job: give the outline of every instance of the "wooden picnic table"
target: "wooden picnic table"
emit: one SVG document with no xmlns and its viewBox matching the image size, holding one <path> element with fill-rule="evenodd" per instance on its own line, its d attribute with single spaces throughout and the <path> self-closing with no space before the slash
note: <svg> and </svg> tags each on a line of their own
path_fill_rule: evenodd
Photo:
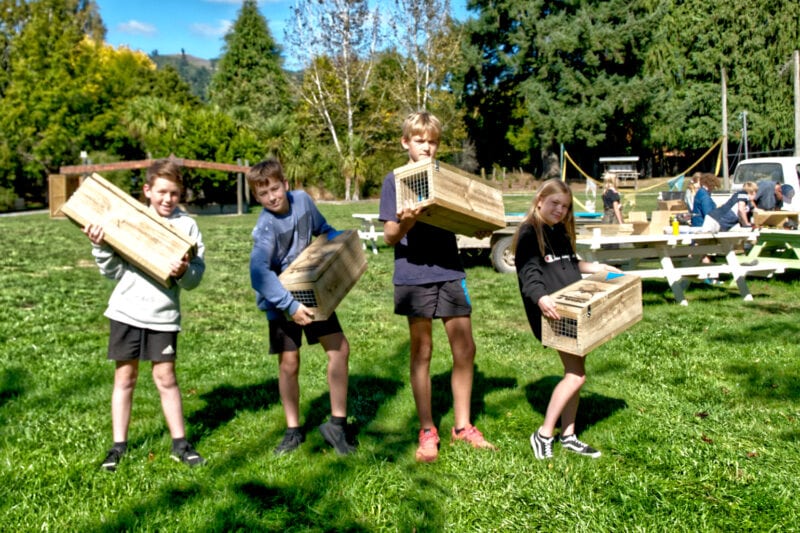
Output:
<svg viewBox="0 0 800 533">
<path fill-rule="evenodd" d="M 684 292 L 691 280 L 716 280 L 720 274 L 731 275 L 745 301 L 752 300 L 745 278 L 748 272 L 769 270 L 768 265 L 745 266 L 740 263 L 737 253 L 749 241 L 754 241 L 758 233 L 738 231 L 714 233 L 685 233 L 678 235 L 630 235 L 604 236 L 597 232 L 590 237 L 580 237 L 577 241 L 578 254 L 585 260 L 615 265 L 627 273 L 632 273 L 645 278 L 665 279 L 669 284 L 678 303 L 688 305 Z M 724 257 L 725 263 L 702 263 L 705 256 Z"/>
<path fill-rule="evenodd" d="M 774 267 L 776 273 L 781 273 L 788 269 L 800 269 L 800 231 L 796 230 L 770 229 L 763 229 L 759 231 L 757 240 L 746 256 L 748 262 L 758 261 L 759 265 Z"/>
</svg>

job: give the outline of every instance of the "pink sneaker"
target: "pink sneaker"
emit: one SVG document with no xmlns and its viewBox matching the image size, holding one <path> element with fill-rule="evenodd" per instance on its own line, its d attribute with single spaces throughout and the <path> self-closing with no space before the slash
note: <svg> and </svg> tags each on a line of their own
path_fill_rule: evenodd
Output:
<svg viewBox="0 0 800 533">
<path fill-rule="evenodd" d="M 466 442 L 474 448 L 491 450 L 496 451 L 497 447 L 487 441 L 479 430 L 475 426 L 468 424 L 461 432 L 457 433 L 454 427 L 451 432 L 451 444 L 457 441 Z"/>
<path fill-rule="evenodd" d="M 419 445 L 416 451 L 416 461 L 429 463 L 436 460 L 438 456 L 438 447 L 440 440 L 438 434 L 437 429 L 434 427 L 428 430 L 421 429 L 419 433 Z"/>
</svg>

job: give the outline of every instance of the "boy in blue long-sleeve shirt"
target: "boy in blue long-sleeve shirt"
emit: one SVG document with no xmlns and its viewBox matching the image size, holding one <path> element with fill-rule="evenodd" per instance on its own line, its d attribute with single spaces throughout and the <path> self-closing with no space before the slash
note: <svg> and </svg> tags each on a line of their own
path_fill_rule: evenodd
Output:
<svg viewBox="0 0 800 533">
<path fill-rule="evenodd" d="M 287 429 L 281 442 L 275 449 L 276 454 L 288 453 L 298 448 L 305 438 L 299 420 L 299 386 L 300 348 L 304 331 L 308 344 L 320 343 L 328 356 L 328 382 L 330 390 L 331 418 L 318 428 L 325 440 L 341 455 L 347 455 L 355 449 L 347 440 L 346 433 L 349 345 L 335 312 L 325 321 L 314 321 L 312 311 L 296 299 L 283 286 L 278 277 L 318 235 L 334 232 L 309 196 L 304 191 L 290 191 L 280 163 L 274 159 L 268 159 L 251 167 L 246 177 L 254 196 L 263 208 L 252 234 L 253 242 L 250 263 L 251 284 L 256 293 L 258 308 L 265 312 L 269 323 L 269 353 L 279 354 L 279 389 L 287 423 Z"/>
</svg>

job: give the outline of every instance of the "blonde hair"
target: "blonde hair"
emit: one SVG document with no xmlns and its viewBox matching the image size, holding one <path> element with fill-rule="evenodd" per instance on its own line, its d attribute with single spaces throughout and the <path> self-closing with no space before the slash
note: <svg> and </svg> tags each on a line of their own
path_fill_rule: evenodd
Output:
<svg viewBox="0 0 800 533">
<path fill-rule="evenodd" d="M 431 140 L 439 141 L 442 133 L 442 124 L 436 116 L 426 111 L 410 113 L 403 122 L 402 131 L 402 138 L 409 141 L 414 135 L 425 134 L 429 136 Z"/>
<path fill-rule="evenodd" d="M 617 188 L 617 179 L 615 174 L 610 172 L 605 172 L 603 175 L 603 182 L 604 192 L 612 188 Z"/>
<path fill-rule="evenodd" d="M 523 222 L 531 225 L 535 230 L 541 256 L 546 254 L 544 235 L 542 231 L 542 227 L 545 223 L 539 213 L 538 206 L 539 202 L 554 194 L 567 194 L 570 198 L 570 204 L 566 215 L 562 221 L 565 227 L 573 249 L 576 250 L 576 236 L 573 198 L 571 190 L 565 182 L 557 178 L 553 178 L 543 182 L 537 191 L 530 208 Z M 519 233 L 518 227 L 513 240 L 512 249 L 516 250 Z"/>
<path fill-rule="evenodd" d="M 758 189 L 758 185 L 752 181 L 748 181 L 743 184 L 742 189 L 743 190 L 749 194 L 756 193 Z"/>
</svg>

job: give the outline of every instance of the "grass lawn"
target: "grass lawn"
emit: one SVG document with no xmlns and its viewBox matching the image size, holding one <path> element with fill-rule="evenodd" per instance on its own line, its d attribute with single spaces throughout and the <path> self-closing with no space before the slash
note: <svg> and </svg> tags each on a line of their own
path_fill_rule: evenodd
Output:
<svg viewBox="0 0 800 533">
<path fill-rule="evenodd" d="M 315 430 L 329 412 L 325 355 L 318 346 L 302 348 L 301 410 L 308 439 L 296 453 L 278 458 L 271 453 L 285 429 L 278 392 L 276 358 L 267 354 L 267 321 L 256 309 L 248 275 L 250 234 L 257 215 L 199 217 L 207 248 L 207 276 L 197 290 L 183 293 L 184 321 L 177 366 L 190 437 L 209 464 L 192 470 L 169 459 L 170 441 L 147 365 L 143 365 L 133 407 L 128 454 L 114 475 L 98 468 L 111 440 L 110 410 L 113 364 L 105 359 L 108 325 L 103 313 L 113 284 L 97 274 L 86 237 L 72 223 L 40 215 L 0 218 L 3 245 L 0 280 L 0 531 L 538 531 L 790 531 L 800 523 L 800 363 L 797 349 L 800 285 L 795 277 L 749 280 L 754 302 L 743 303 L 736 289 L 694 284 L 687 290 L 689 307 L 677 306 L 666 282 L 644 282 L 644 320 L 589 355 L 579 417 L 581 437 L 604 452 L 598 460 L 565 454 L 557 445 L 553 461 L 536 462 L 527 440 L 541 421 L 551 391 L 563 371 L 555 352 L 537 345 L 525 318 L 514 275 L 496 274 L 487 263 L 468 267 L 468 283 L 474 304 L 473 327 L 478 349 L 473 397 L 473 421 L 500 450 L 494 453 L 448 445 L 452 421 L 449 348 L 440 323 L 435 323 L 432 373 L 435 411 L 443 439 L 439 461 L 428 466 L 414 463 L 417 423 L 408 377 L 408 335 L 405 320 L 392 314 L 392 251 L 387 246 L 368 256 L 369 269 L 337 310 L 351 344 L 349 411 L 360 447 L 353 456 L 338 458 Z M 336 228 L 356 228 L 351 213 L 377 212 L 377 201 L 322 205 L 321 209 Z M 511 210 L 524 211 L 531 198 L 521 198 Z"/>
</svg>

